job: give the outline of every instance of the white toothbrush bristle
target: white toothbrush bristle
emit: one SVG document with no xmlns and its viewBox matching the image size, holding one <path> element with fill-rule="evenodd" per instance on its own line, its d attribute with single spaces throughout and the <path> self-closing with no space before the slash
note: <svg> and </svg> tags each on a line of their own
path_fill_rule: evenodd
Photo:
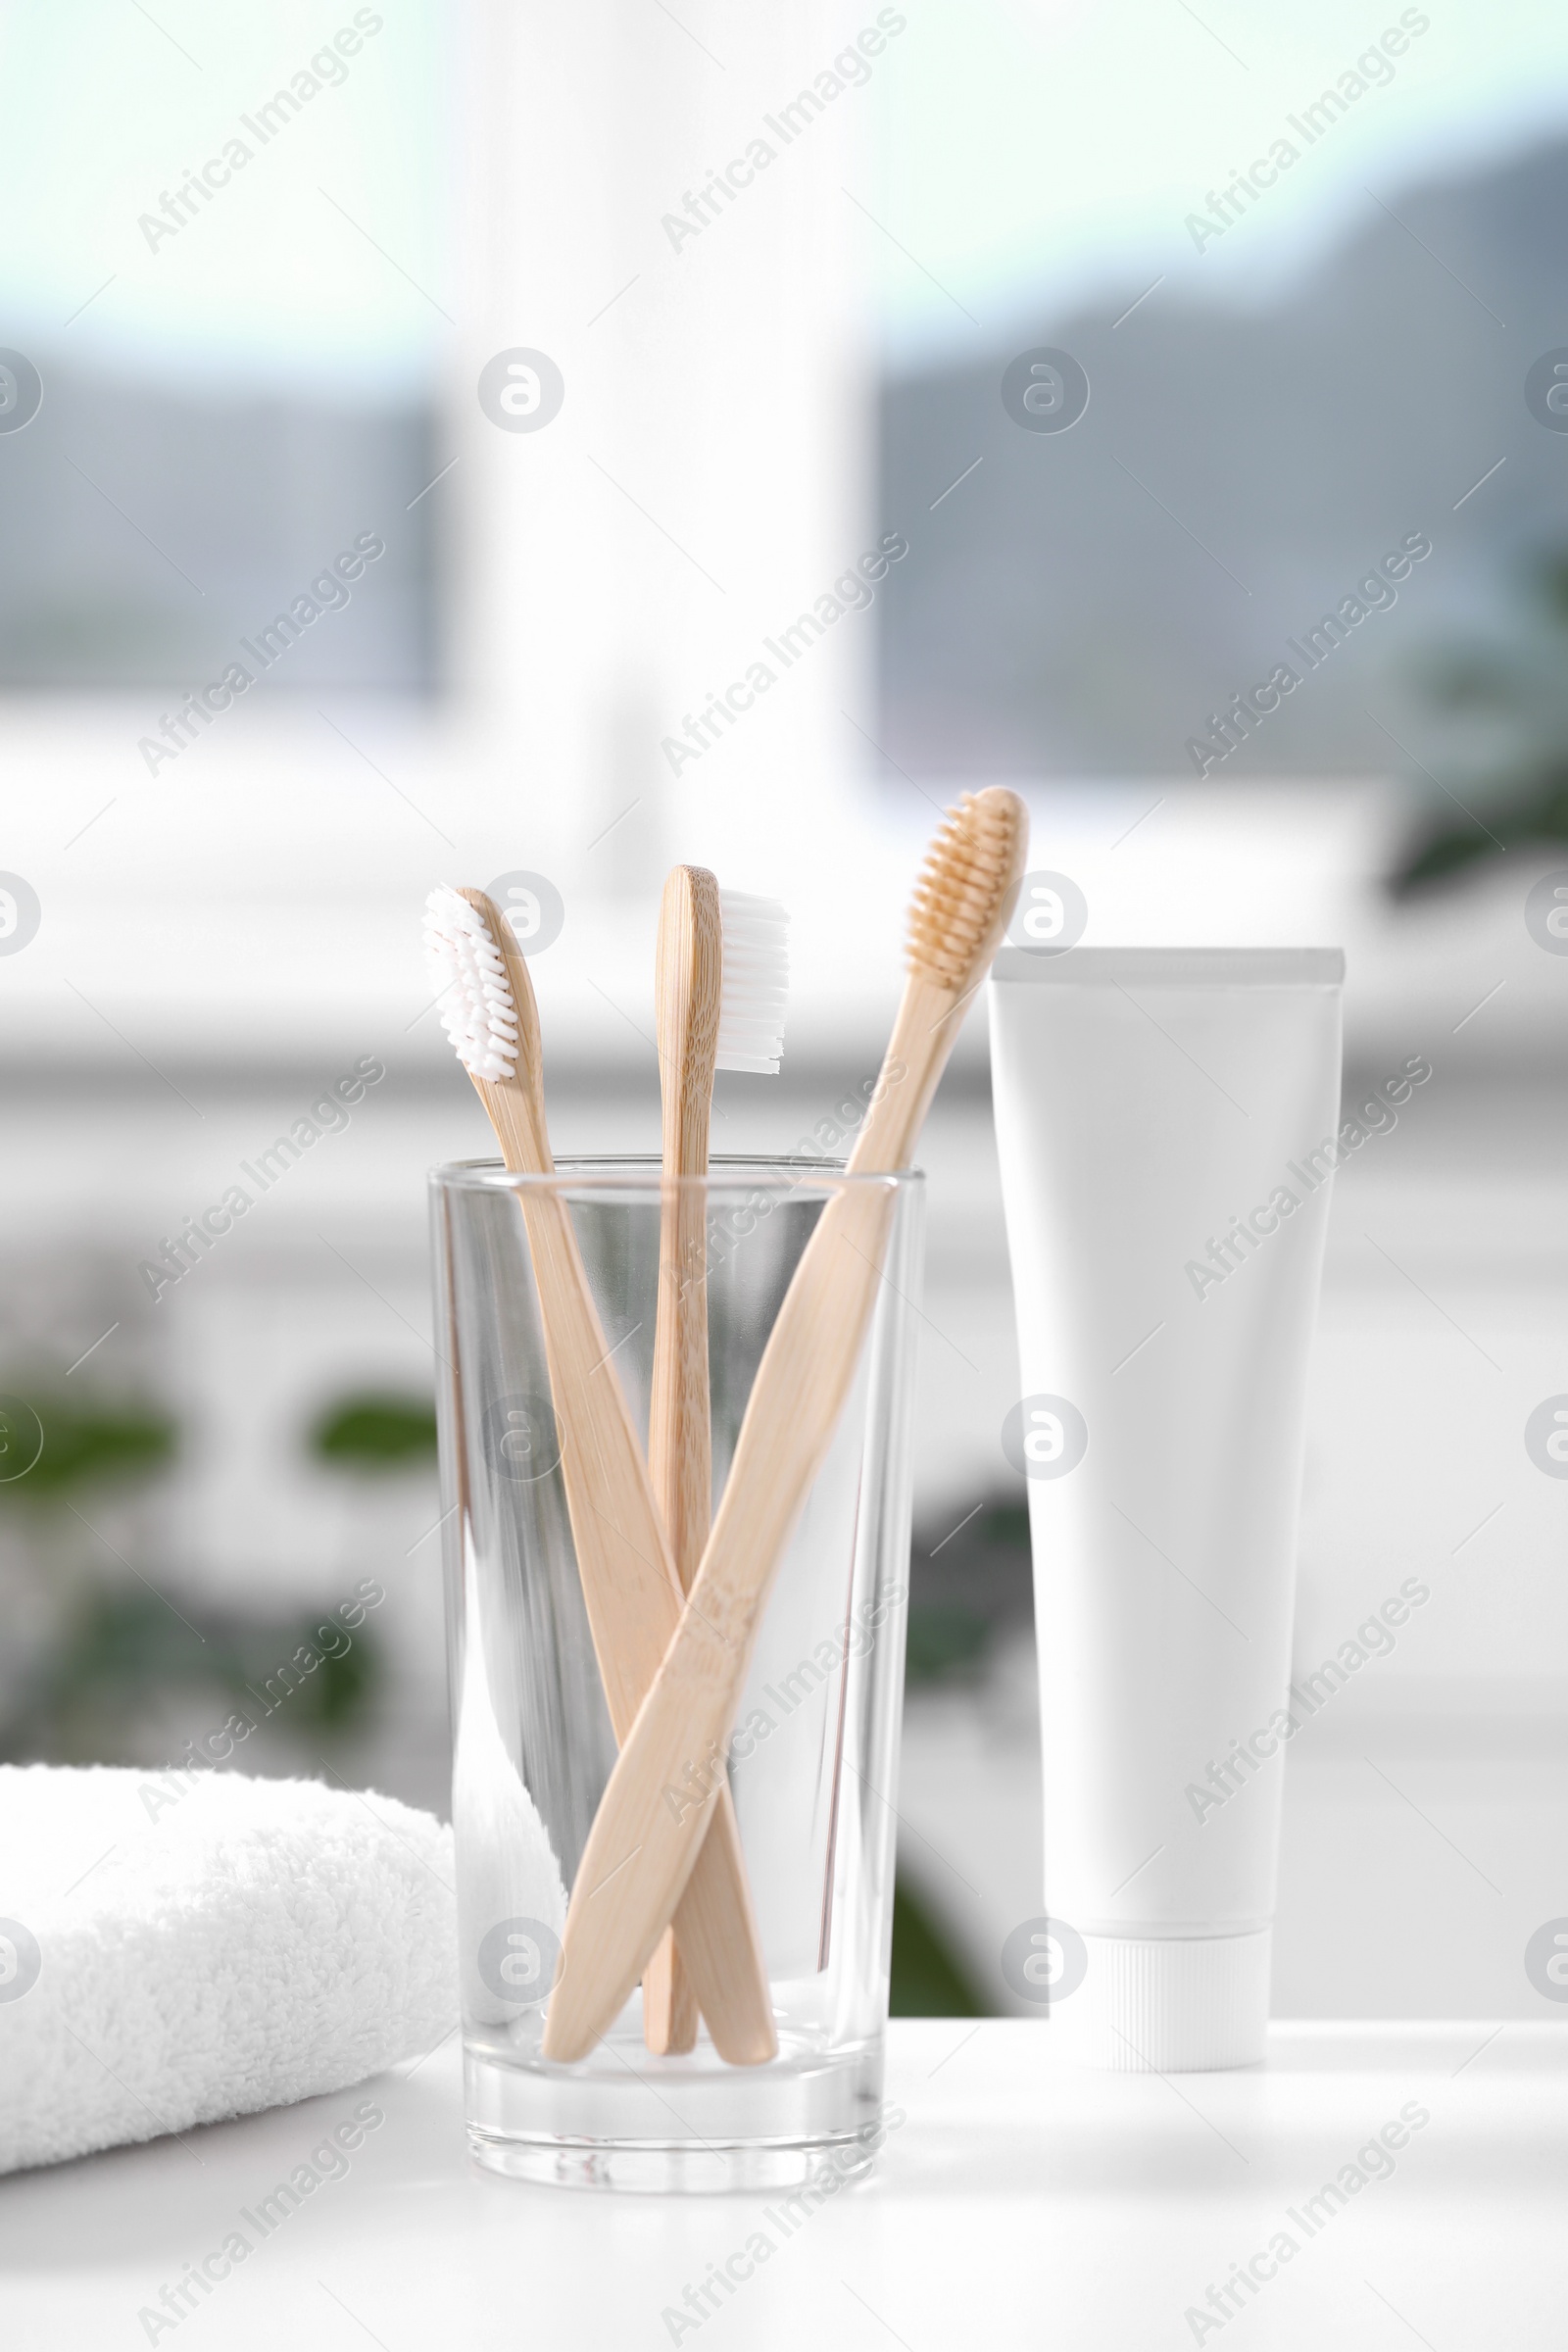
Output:
<svg viewBox="0 0 1568 2352">
<path fill-rule="evenodd" d="M 425 906 L 424 946 L 429 980 L 439 1002 L 441 1022 L 464 1066 L 474 1076 L 492 1083 L 513 1078 L 517 1051 L 518 1033 L 515 1005 L 504 958 L 483 916 L 454 889 L 443 884 L 430 893 Z"/>
<path fill-rule="evenodd" d="M 722 942 L 722 986 L 715 1067 L 772 1075 L 779 1070 L 789 980 L 787 910 L 779 901 L 721 888 L 719 894 Z"/>
</svg>

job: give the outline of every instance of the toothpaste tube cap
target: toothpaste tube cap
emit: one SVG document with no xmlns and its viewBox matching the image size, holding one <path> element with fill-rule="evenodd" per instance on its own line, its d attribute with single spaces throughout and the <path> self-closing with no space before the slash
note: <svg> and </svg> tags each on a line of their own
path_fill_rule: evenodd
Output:
<svg viewBox="0 0 1568 2352">
<path fill-rule="evenodd" d="M 1050 2017 L 1059 2053 L 1073 2063 L 1108 2071 L 1160 2073 L 1227 2069 L 1259 2062 L 1266 2054 L 1272 1931 L 1266 1928 L 1237 1936 L 1139 1937 L 1084 1934 L 1087 1964 L 1082 1981 L 1069 1997 L 1052 2005 Z"/>
</svg>

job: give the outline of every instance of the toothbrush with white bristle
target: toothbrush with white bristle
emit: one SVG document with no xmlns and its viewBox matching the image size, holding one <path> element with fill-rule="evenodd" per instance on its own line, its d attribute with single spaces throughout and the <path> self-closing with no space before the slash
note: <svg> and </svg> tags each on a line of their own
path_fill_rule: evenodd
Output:
<svg viewBox="0 0 1568 2352">
<path fill-rule="evenodd" d="M 521 1193 L 562 1449 L 562 1467 L 581 1585 L 611 1719 L 617 1740 L 624 1740 L 680 1619 L 682 1591 L 623 1393 L 613 1369 L 567 1206 L 559 1192 Z M 553 1175 L 545 1113 L 538 1015 L 527 968 L 511 926 L 483 892 L 440 888 L 426 901 L 425 943 L 430 982 L 441 1000 L 441 1020 L 480 1097 L 510 1171 Z M 777 2040 L 732 1804 L 716 1806 L 673 1928 L 716 2050 L 731 2063 L 756 2064 L 776 2055 Z"/>
<path fill-rule="evenodd" d="M 779 901 L 722 889 L 708 869 L 678 864 L 666 879 L 661 909 L 656 967 L 656 1021 L 662 1079 L 663 1190 L 658 1312 L 650 1407 L 649 1468 L 683 1592 L 697 1573 L 710 1523 L 711 1488 L 705 1186 L 709 1165 L 710 1113 L 715 1068 L 769 1074 L 778 1072 L 788 984 L 787 912 Z M 692 2049 L 697 2034 L 697 2002 L 671 1935 L 663 1936 L 643 1973 L 644 2033 L 649 2048 L 671 2054 Z"/>
<path fill-rule="evenodd" d="M 782 1031 L 789 988 L 788 912 L 781 901 L 721 888 L 717 890 L 722 945 L 722 974 L 715 1063 L 717 1069 L 777 1075 L 783 1045 Z M 677 869 L 697 875 L 703 869 Z"/>
</svg>

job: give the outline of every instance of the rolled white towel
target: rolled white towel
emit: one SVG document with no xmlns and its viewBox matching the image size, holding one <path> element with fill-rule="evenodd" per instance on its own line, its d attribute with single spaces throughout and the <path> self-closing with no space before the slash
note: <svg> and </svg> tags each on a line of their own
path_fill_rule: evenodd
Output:
<svg viewBox="0 0 1568 2352">
<path fill-rule="evenodd" d="M 431 1816 L 380 1795 L 336 1790 L 312 1782 L 33 1766 L 0 1768 L 0 2174 L 346 2087 L 403 2057 L 431 2048 L 457 2022 L 457 1982 L 451 1832 Z"/>
</svg>

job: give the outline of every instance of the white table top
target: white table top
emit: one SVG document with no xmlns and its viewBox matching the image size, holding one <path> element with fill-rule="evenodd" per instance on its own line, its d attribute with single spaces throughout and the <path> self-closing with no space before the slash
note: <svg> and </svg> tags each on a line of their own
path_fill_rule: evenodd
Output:
<svg viewBox="0 0 1568 2352">
<path fill-rule="evenodd" d="M 905 2110 L 873 2176 L 784 2230 L 773 2199 L 619 2196 L 516 2185 L 476 2171 L 463 2144 L 457 2042 L 355 2091 L 0 2181 L 0 2334 L 10 2352 L 103 2352 L 146 2342 L 239 2352 L 291 2346 L 524 2352 L 688 2344 L 774 2352 L 1047 2346 L 1115 2352 L 1225 2342 L 1228 2352 L 1561 2352 L 1568 2339 L 1568 2033 L 1553 2025 L 1295 2024 L 1276 2027 L 1266 2069 L 1162 2078 L 1075 2074 L 1051 2058 L 1048 2028 L 1027 2022 L 895 2021 L 888 2094 Z M 157 2330 L 139 2317 L 368 2096 L 385 2113 L 339 2178 L 326 2180 L 177 2323 Z M 1382 2176 L 1307 2206 L 1391 2123 L 1408 2133 Z M 697 2321 L 682 2296 L 738 2252 L 754 2274 Z M 1221 2319 L 1204 2298 L 1256 2257 L 1256 2296 Z"/>
</svg>

